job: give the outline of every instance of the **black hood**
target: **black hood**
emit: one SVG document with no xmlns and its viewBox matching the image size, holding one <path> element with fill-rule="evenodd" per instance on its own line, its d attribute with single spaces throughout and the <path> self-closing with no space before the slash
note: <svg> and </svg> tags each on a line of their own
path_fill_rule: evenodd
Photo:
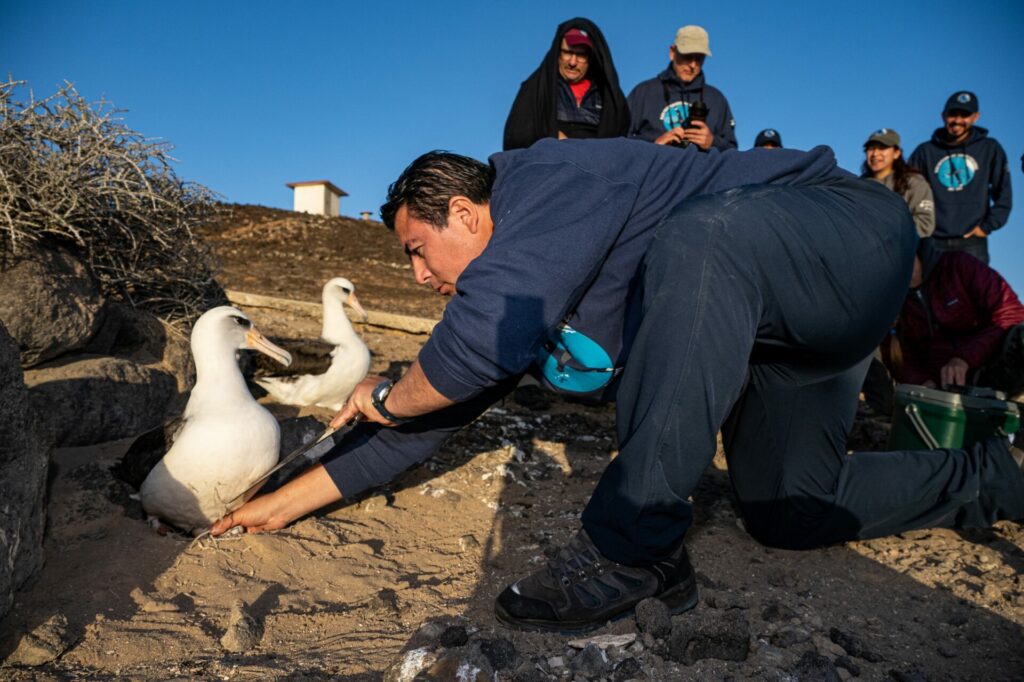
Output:
<svg viewBox="0 0 1024 682">
<path fill-rule="evenodd" d="M 970 130 L 967 138 L 961 142 L 956 142 L 950 141 L 945 127 L 938 128 L 934 131 L 931 139 L 936 144 L 944 148 L 951 149 L 965 147 L 987 137 L 988 135 L 988 129 L 980 126 L 973 126 Z"/>
<path fill-rule="evenodd" d="M 558 67 L 561 44 L 564 34 L 574 28 L 585 31 L 592 43 L 591 56 L 587 77 L 601 91 L 602 109 L 597 137 L 611 137 L 624 136 L 628 130 L 629 112 L 607 44 L 599 28 L 588 19 L 577 17 L 559 25 L 552 40 L 551 46 L 539 66 L 521 86 L 506 122 L 503 146 L 505 150 L 527 147 L 543 137 L 557 137 L 557 119 L 556 90 L 560 77 Z"/>
</svg>

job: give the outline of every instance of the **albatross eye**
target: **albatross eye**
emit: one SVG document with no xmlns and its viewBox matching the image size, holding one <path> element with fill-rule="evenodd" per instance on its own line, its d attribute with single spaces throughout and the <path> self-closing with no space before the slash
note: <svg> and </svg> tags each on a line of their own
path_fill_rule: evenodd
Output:
<svg viewBox="0 0 1024 682">
<path fill-rule="evenodd" d="M 235 315 L 232 315 L 231 318 L 240 326 L 247 329 L 251 327 L 252 325 L 251 321 L 243 317 Z"/>
</svg>

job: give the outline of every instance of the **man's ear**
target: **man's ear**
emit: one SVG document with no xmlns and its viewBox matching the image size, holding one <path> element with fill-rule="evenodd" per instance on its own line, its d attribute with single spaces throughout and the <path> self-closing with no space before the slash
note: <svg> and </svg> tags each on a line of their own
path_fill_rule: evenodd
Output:
<svg viewBox="0 0 1024 682">
<path fill-rule="evenodd" d="M 455 195 L 449 201 L 449 226 L 454 221 L 458 222 L 469 230 L 470 233 L 476 233 L 478 226 L 478 218 L 475 204 L 467 197 L 460 195 Z"/>
<path fill-rule="evenodd" d="M 675 61 L 676 49 L 674 45 L 670 45 L 669 50 L 669 56 L 670 62 L 674 62 Z"/>
<path fill-rule="evenodd" d="M 980 117 L 980 111 L 972 114 L 970 118 L 972 126 L 976 124 Z"/>
</svg>

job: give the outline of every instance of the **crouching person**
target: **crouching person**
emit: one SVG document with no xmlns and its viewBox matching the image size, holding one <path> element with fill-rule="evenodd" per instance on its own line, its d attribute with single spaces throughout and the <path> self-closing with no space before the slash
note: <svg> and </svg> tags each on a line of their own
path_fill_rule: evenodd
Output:
<svg viewBox="0 0 1024 682">
<path fill-rule="evenodd" d="M 359 386 L 333 423 L 361 415 L 364 420 L 319 464 L 276 492 L 256 498 L 218 523 L 215 534 L 237 525 L 253 530 L 279 528 L 316 508 L 379 484 L 432 454 L 450 433 L 468 423 L 533 370 L 547 388 L 617 400 L 618 454 L 604 472 L 582 516 L 582 527 L 545 567 L 516 581 L 496 597 L 496 618 L 513 626 L 575 632 L 597 627 L 655 596 L 679 613 L 697 604 L 697 587 L 683 541 L 694 517 L 688 498 L 714 454 L 721 429 L 732 482 L 750 532 L 765 545 L 805 548 L 932 525 L 987 526 L 999 519 L 1024 517 L 1024 478 L 1004 438 L 967 450 L 847 454 L 845 446 L 867 360 L 896 317 L 910 278 L 917 238 L 902 199 L 884 187 L 838 170 L 831 149 L 721 152 L 612 140 L 542 140 L 528 149 L 495 154 L 489 164 L 437 151 L 416 159 L 391 187 L 381 215 L 409 253 L 417 281 L 451 297 L 442 320 L 400 382 L 370 377 Z"/>
<path fill-rule="evenodd" d="M 923 240 L 918 250 L 910 286 L 896 323 L 881 347 L 883 360 L 896 382 L 938 387 L 953 385 L 981 386 L 1003 391 L 1012 399 L 1024 399 L 1024 307 L 1011 287 L 996 271 L 981 261 L 963 252 L 938 251 L 930 240 Z"/>
</svg>

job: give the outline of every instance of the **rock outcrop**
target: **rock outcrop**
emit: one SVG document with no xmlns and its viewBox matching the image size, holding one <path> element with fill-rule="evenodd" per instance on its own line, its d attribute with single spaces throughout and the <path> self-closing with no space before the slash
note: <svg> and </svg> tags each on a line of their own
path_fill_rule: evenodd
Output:
<svg viewBox="0 0 1024 682">
<path fill-rule="evenodd" d="M 41 435 L 34 421 L 23 376 L 18 345 L 0 322 L 0 621 L 6 615 L 13 601 L 13 593 L 35 575 L 43 565 L 43 532 L 45 524 L 45 486 L 51 446 Z"/>
<path fill-rule="evenodd" d="M 37 247 L 29 249 L 10 266 L 0 271 L 0 318 L 20 348 L 22 366 L 28 368 L 86 346 L 102 325 L 104 299 L 92 277 L 83 263 L 63 249 Z"/>
</svg>

